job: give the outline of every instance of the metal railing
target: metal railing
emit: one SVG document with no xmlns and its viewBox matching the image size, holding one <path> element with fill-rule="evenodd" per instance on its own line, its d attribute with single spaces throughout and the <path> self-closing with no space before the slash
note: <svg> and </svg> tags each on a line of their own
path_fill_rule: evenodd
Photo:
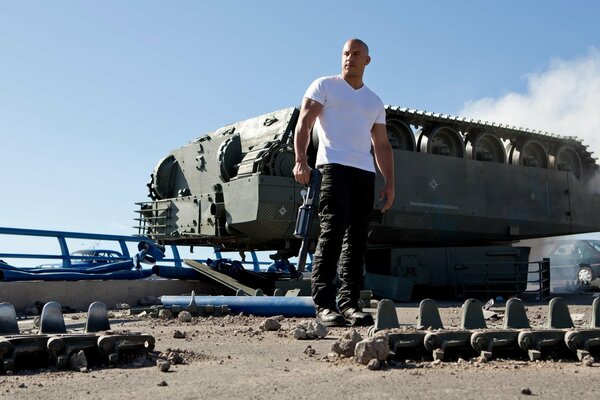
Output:
<svg viewBox="0 0 600 400">
<path fill-rule="evenodd" d="M 144 236 L 131 236 L 74 232 L 0 227 L 0 259 L 28 259 L 51 260 L 60 260 L 63 268 L 73 267 L 73 261 L 91 260 L 102 261 L 119 261 L 132 259 L 132 255 L 128 248 L 127 243 L 138 243 L 143 240 L 152 241 Z M 45 253 L 37 254 L 32 251 L 22 252 L 3 252 L 3 235 L 18 237 L 38 237 L 53 238 L 57 240 L 59 251 L 52 253 Z M 73 255 L 70 251 L 67 241 L 69 239 L 78 239 L 114 242 L 118 244 L 122 257 L 104 257 Z M 183 260 L 177 245 L 167 245 L 166 248 L 170 249 L 173 256 L 164 258 L 160 261 L 160 265 L 169 265 L 177 267 L 183 267 Z M 262 267 L 268 266 L 272 262 L 266 261 L 260 261 L 255 251 L 250 251 L 251 261 L 239 260 L 245 268 L 249 267 L 255 271 L 260 271 Z M 216 259 L 222 259 L 223 255 L 220 249 L 211 248 Z M 207 259 L 200 259 L 193 257 L 184 257 L 205 263 Z"/>
<path fill-rule="evenodd" d="M 520 298 L 537 301 L 547 300 L 550 296 L 550 260 L 546 258 L 541 261 L 527 262 L 466 263 L 464 263 L 456 267 L 457 272 L 455 286 L 455 294 L 466 298 L 484 294 L 488 296 L 513 294 Z M 476 275 L 472 271 L 477 271 Z"/>
</svg>

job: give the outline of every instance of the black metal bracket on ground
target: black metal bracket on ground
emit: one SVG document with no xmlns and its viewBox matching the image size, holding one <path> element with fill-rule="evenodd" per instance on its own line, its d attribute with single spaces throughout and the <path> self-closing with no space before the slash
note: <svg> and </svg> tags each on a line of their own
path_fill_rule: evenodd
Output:
<svg viewBox="0 0 600 400">
<path fill-rule="evenodd" d="M 234 278 L 220 272 L 214 270 L 207 265 L 193 260 L 185 259 L 184 263 L 208 278 L 209 279 L 222 285 L 234 291 L 242 290 L 245 295 L 254 295 L 255 289 L 251 287 L 245 285 L 240 282 Z"/>
</svg>

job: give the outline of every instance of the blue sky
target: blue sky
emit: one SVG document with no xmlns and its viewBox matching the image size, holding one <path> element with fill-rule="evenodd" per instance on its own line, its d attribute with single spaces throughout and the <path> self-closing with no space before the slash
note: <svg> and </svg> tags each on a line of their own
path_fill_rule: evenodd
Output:
<svg viewBox="0 0 600 400">
<path fill-rule="evenodd" d="M 600 109 L 600 28 L 597 22 L 600 3 L 585 1 L 506 1 L 343 1 L 51 1 L 0 1 L 0 226 L 122 234 L 133 234 L 134 202 L 146 200 L 148 176 L 159 159 L 194 138 L 226 124 L 285 107 L 299 105 L 306 86 L 317 76 L 339 73 L 342 42 L 351 37 L 359 37 L 369 44 L 373 61 L 367 69 L 365 81 L 388 104 L 451 114 L 478 116 L 526 126 L 581 137 L 591 145 L 600 119 L 589 114 Z"/>
</svg>

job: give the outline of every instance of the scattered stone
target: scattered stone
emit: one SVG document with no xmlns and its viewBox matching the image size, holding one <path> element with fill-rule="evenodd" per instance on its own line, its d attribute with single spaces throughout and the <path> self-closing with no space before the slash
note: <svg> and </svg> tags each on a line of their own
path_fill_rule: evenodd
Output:
<svg viewBox="0 0 600 400">
<path fill-rule="evenodd" d="M 304 353 L 312 357 L 313 356 L 316 354 L 316 350 L 309 345 L 308 345 L 306 349 L 305 348 Z"/>
<path fill-rule="evenodd" d="M 370 370 L 380 370 L 382 362 L 379 360 L 375 358 L 373 359 L 371 359 L 367 364 L 367 368 Z"/>
<path fill-rule="evenodd" d="M 331 345 L 331 350 L 336 353 L 342 355 L 346 357 L 350 357 L 354 356 L 356 344 L 364 338 L 354 329 L 345 333 L 337 340 Z"/>
<path fill-rule="evenodd" d="M 433 361 L 429 364 L 432 366 L 437 366 L 442 364 L 442 361 L 439 359 Z"/>
<path fill-rule="evenodd" d="M 190 312 L 188 311 L 181 311 L 178 315 L 178 320 L 182 322 L 189 322 L 192 320 L 192 316 Z"/>
<path fill-rule="evenodd" d="M 381 361 L 386 361 L 390 353 L 388 335 L 379 333 L 372 338 L 361 341 L 356 344 L 354 356 L 356 361 L 361 364 L 366 365 L 368 364 L 370 360 L 374 358 Z"/>
<path fill-rule="evenodd" d="M 158 359 L 157 364 L 159 371 L 164 372 L 168 372 L 170 368 L 171 364 L 168 360 L 159 360 Z"/>
<path fill-rule="evenodd" d="M 115 306 L 116 309 L 119 310 L 128 310 L 130 309 L 130 305 L 126 303 L 117 303 Z"/>
<path fill-rule="evenodd" d="M 139 319 L 140 318 L 144 318 L 148 316 L 148 313 L 146 311 L 142 311 L 142 312 L 138 314 Z"/>
<path fill-rule="evenodd" d="M 163 353 L 163 355 L 170 363 L 174 365 L 181 364 L 184 362 L 183 356 L 181 355 L 179 351 L 172 351 L 168 349 L 166 354 Z"/>
<path fill-rule="evenodd" d="M 488 358 L 483 356 L 479 356 L 477 359 L 477 362 L 480 363 L 486 363 L 488 362 Z"/>
<path fill-rule="evenodd" d="M 299 340 L 303 340 L 308 339 L 307 333 L 305 329 L 299 326 L 297 326 L 292 330 L 292 334 L 293 338 Z"/>
<path fill-rule="evenodd" d="M 173 317 L 172 312 L 169 310 L 165 309 L 161 309 L 158 314 L 158 316 L 159 318 L 167 320 L 168 319 L 172 319 Z"/>
<path fill-rule="evenodd" d="M 185 339 L 186 337 L 186 333 L 178 330 L 175 330 L 173 334 L 173 338 L 178 339 Z"/>
<path fill-rule="evenodd" d="M 532 392 L 530 388 L 526 387 L 521 389 L 521 394 L 528 395 L 532 395 Z"/>
<path fill-rule="evenodd" d="M 273 317 L 265 319 L 261 322 L 260 326 L 259 326 L 261 330 L 266 331 L 276 331 L 280 329 L 281 325 L 278 319 L 277 319 Z"/>
<path fill-rule="evenodd" d="M 169 386 L 168 385 L 166 381 L 162 381 L 158 383 L 157 386 L 161 386 L 161 387 L 165 386 Z"/>
<path fill-rule="evenodd" d="M 87 371 L 88 362 L 87 364 L 87 359 L 83 350 L 79 350 L 81 351 L 75 353 L 75 351 L 69 358 L 69 366 L 72 370 L 77 371 L 81 371 L 84 367 Z"/>
<path fill-rule="evenodd" d="M 27 388 L 26 384 L 25 383 L 21 383 L 18 387 L 19 388 Z"/>
<path fill-rule="evenodd" d="M 292 336 L 296 339 L 314 339 L 323 338 L 327 336 L 328 331 L 326 327 L 322 324 L 316 320 L 311 320 L 296 326 L 292 331 Z"/>
<path fill-rule="evenodd" d="M 592 367 L 594 363 L 594 359 L 590 355 L 586 355 L 582 360 L 582 365 L 586 366 L 587 367 Z"/>
</svg>

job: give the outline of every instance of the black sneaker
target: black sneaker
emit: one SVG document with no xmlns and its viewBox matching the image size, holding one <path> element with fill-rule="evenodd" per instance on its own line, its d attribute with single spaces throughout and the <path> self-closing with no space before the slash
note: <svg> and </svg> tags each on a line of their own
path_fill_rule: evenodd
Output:
<svg viewBox="0 0 600 400">
<path fill-rule="evenodd" d="M 334 327 L 338 327 L 345 326 L 345 319 L 338 311 L 327 308 L 322 308 L 317 311 L 316 316 L 319 322 L 326 326 Z"/>
<path fill-rule="evenodd" d="M 374 325 L 374 319 L 370 313 L 363 312 L 358 310 L 354 308 L 348 308 L 344 310 L 343 309 L 342 314 L 346 321 L 352 326 L 367 326 Z"/>
</svg>

